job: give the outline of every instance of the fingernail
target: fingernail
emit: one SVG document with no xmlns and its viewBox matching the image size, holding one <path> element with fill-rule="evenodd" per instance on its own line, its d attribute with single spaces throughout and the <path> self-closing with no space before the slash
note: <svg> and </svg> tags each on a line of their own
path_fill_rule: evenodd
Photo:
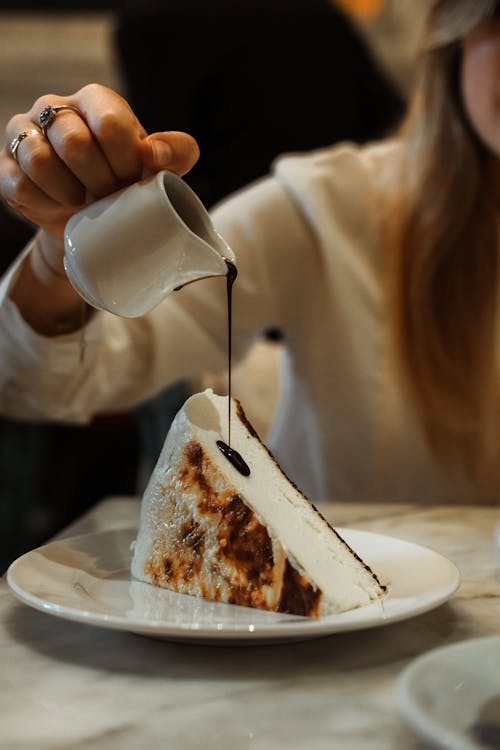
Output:
<svg viewBox="0 0 500 750">
<path fill-rule="evenodd" d="M 173 155 L 172 149 L 169 144 L 163 141 L 159 140 L 152 140 L 151 142 L 154 160 L 157 166 L 167 166 L 171 162 Z"/>
</svg>

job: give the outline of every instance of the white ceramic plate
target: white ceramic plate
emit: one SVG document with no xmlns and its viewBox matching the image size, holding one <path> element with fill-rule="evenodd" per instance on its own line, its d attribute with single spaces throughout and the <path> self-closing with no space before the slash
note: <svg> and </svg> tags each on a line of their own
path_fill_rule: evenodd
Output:
<svg viewBox="0 0 500 750">
<path fill-rule="evenodd" d="M 392 623 L 427 611 L 443 603 L 451 597 L 459 585 L 459 573 L 452 563 L 434 551 L 399 539 L 356 530 L 337 529 L 345 540 L 377 573 L 381 581 L 389 587 L 383 601 L 347 612 L 315 619 L 268 612 L 209 601 L 160 589 L 130 578 L 131 546 L 136 534 L 136 529 L 124 529 L 86 535 L 54 542 L 23 555 L 9 567 L 7 579 L 12 591 L 26 604 L 55 616 L 99 626 L 181 641 L 253 642 L 299 640 Z"/>
<path fill-rule="evenodd" d="M 414 660 L 401 675 L 398 686 L 398 706 L 403 716 L 420 736 L 435 746 L 449 750 L 483 750 L 489 747 L 500 748 L 500 635 L 463 641 L 433 650 Z"/>
</svg>

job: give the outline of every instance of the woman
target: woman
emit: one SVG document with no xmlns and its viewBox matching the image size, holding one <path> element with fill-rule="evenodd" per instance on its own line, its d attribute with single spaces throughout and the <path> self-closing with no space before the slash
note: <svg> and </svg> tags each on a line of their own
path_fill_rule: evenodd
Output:
<svg viewBox="0 0 500 750">
<path fill-rule="evenodd" d="M 362 149 L 348 144 L 308 155 L 287 157 L 277 163 L 273 175 L 226 201 L 213 212 L 216 226 L 238 254 L 239 275 L 234 304 L 234 346 L 239 353 L 266 327 L 282 329 L 289 349 L 283 370 L 282 397 L 269 443 L 286 472 L 314 499 L 378 499 L 429 502 L 496 498 L 499 488 L 497 418 L 497 173 L 500 150 L 496 91 L 500 62 L 500 16 L 493 0 L 438 0 L 431 14 L 427 45 L 415 98 L 401 132 L 395 138 Z M 14 116 L 7 128 L 7 147 L 0 158 L 0 189 L 6 201 L 42 228 L 37 239 L 4 281 L 1 317 L 1 410 L 30 419 L 44 413 L 54 418 L 85 421 L 98 410 L 124 408 L 158 391 L 168 381 L 224 366 L 226 315 L 223 279 L 193 284 L 171 297 L 145 318 L 126 321 L 104 313 L 90 315 L 68 283 L 63 270 L 61 237 L 66 220 L 84 203 L 86 192 L 100 197 L 150 171 L 166 168 L 183 175 L 197 159 L 197 145 L 184 133 L 161 133 L 147 136 L 127 104 L 119 96 L 99 86 L 89 86 L 70 97 L 43 96 L 27 114 Z M 65 105 L 61 111 L 48 110 L 45 137 L 40 136 L 40 112 L 49 105 Z M 78 362 L 82 323 L 87 346 L 82 367 Z"/>
</svg>

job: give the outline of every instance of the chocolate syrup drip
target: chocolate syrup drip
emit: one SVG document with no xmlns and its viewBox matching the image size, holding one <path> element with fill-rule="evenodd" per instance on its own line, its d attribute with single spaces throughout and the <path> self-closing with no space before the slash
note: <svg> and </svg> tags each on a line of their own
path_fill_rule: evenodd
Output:
<svg viewBox="0 0 500 750">
<path fill-rule="evenodd" d="M 228 404 L 228 446 L 230 449 L 231 443 L 231 393 L 232 351 L 232 291 L 234 282 L 237 276 L 237 268 L 231 261 L 224 259 L 228 269 L 226 278 L 227 296 L 228 324 Z"/>
<path fill-rule="evenodd" d="M 242 457 L 238 452 L 219 439 L 216 444 L 221 452 L 239 473 L 245 476 L 250 476 L 250 469 Z"/>
<path fill-rule="evenodd" d="M 234 282 L 237 276 L 237 269 L 231 261 L 225 259 L 228 270 L 226 279 L 227 291 L 228 331 L 228 441 L 229 445 L 220 440 L 216 443 L 221 452 L 239 473 L 245 476 L 250 476 L 250 469 L 242 457 L 236 450 L 231 447 L 231 382 L 232 360 L 232 291 Z"/>
</svg>

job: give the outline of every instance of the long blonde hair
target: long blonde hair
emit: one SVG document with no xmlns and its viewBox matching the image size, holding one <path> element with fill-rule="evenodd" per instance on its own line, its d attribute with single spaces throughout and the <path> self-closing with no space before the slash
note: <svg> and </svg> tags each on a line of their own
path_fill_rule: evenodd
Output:
<svg viewBox="0 0 500 750">
<path fill-rule="evenodd" d="M 488 161 L 487 152 L 473 132 L 464 113 L 460 91 L 461 42 L 477 24 L 494 14 L 497 4 L 496 0 L 439 0 L 433 6 L 415 94 L 399 135 L 407 146 L 401 188 L 391 220 L 394 252 L 393 298 L 395 305 L 395 338 L 397 351 L 432 449 L 441 461 L 461 466 L 475 482 L 484 483 L 491 467 L 491 431 L 496 432 L 497 372 L 495 357 L 495 338 L 498 285 L 498 258 L 495 211 L 491 196 L 491 181 L 487 180 Z"/>
</svg>

